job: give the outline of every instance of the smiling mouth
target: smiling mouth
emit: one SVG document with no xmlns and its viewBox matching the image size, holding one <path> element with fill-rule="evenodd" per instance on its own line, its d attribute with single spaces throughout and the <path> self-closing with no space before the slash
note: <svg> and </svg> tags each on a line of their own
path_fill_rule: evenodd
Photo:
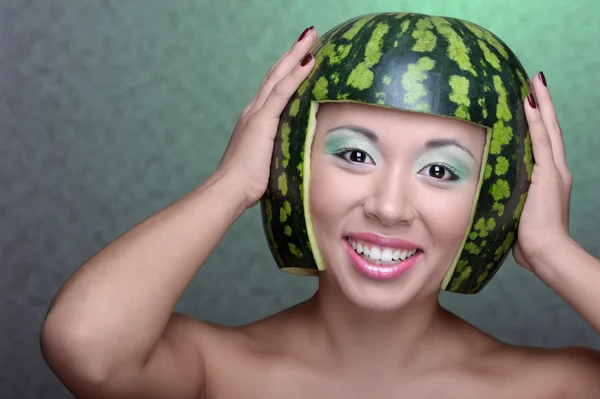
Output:
<svg viewBox="0 0 600 399">
<path fill-rule="evenodd" d="M 354 250 L 358 254 L 367 261 L 376 265 L 395 265 L 421 252 L 421 250 L 416 248 L 412 249 L 405 249 L 382 246 L 359 240 L 352 239 L 348 237 L 345 237 L 346 240 Z"/>
</svg>

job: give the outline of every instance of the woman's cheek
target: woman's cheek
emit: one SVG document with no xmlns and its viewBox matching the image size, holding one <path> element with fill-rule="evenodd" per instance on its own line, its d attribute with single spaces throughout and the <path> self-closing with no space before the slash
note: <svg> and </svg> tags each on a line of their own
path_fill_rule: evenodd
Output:
<svg viewBox="0 0 600 399">
<path fill-rule="evenodd" d="M 470 215 L 472 207 L 472 199 L 462 195 L 446 195 L 442 192 L 434 195 L 420 195 L 418 200 L 419 204 L 420 213 L 429 219 L 429 222 L 435 224 L 437 232 L 445 232 L 445 234 L 462 239 L 470 219 Z"/>
<path fill-rule="evenodd" d="M 330 167 L 327 167 L 316 164 L 314 172 L 311 177 L 310 188 L 311 213 L 315 220 L 313 221 L 316 225 L 320 225 L 324 227 L 330 222 L 335 210 L 339 205 L 339 201 L 343 200 L 344 194 L 340 190 L 340 185 Z"/>
</svg>

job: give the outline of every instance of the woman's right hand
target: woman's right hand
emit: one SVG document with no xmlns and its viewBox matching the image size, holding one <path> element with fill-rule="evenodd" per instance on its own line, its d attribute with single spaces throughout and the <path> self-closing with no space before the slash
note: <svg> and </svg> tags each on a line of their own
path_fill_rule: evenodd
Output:
<svg viewBox="0 0 600 399">
<path fill-rule="evenodd" d="M 291 97 L 308 75 L 314 65 L 314 60 L 309 51 L 311 47 L 317 40 L 317 33 L 312 26 L 304 31 L 299 39 L 271 68 L 259 88 L 256 95 L 244 109 L 239 118 L 225 152 L 214 174 L 217 178 L 226 176 L 242 189 L 243 200 L 246 208 L 254 206 L 260 199 L 266 190 L 268 182 L 274 142 L 281 114 Z"/>
</svg>

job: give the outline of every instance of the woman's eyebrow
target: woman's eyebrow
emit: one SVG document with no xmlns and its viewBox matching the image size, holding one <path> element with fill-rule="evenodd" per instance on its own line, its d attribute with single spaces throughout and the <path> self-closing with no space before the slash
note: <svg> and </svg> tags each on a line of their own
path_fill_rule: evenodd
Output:
<svg viewBox="0 0 600 399">
<path fill-rule="evenodd" d="M 339 130 L 349 130 L 364 136 L 366 138 L 374 143 L 378 143 L 378 136 L 372 131 L 366 128 L 360 126 L 352 125 L 342 125 L 328 130 L 327 134 Z"/>
<path fill-rule="evenodd" d="M 429 149 L 449 146 L 453 146 L 458 148 L 467 153 L 475 160 L 475 157 L 470 150 L 461 144 L 457 141 L 453 139 L 433 139 L 425 142 L 425 147 Z"/>
<path fill-rule="evenodd" d="M 425 142 L 425 147 L 429 149 L 438 148 L 449 146 L 453 146 L 458 148 L 470 155 L 474 160 L 476 159 L 470 150 L 464 146 L 454 139 L 433 139 Z M 359 134 L 365 137 L 374 143 L 378 143 L 378 136 L 372 131 L 364 127 L 359 126 L 355 125 L 342 125 L 331 129 L 327 131 L 327 134 L 331 133 L 338 130 L 348 130 Z"/>
</svg>

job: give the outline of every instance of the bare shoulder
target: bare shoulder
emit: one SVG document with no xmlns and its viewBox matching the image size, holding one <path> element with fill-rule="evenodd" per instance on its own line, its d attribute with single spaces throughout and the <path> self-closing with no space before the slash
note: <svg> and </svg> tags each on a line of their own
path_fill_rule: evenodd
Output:
<svg viewBox="0 0 600 399">
<path fill-rule="evenodd" d="M 227 363 L 231 360 L 244 361 L 250 362 L 258 357 L 266 359 L 270 356 L 281 357 L 289 355 L 289 341 L 301 339 L 304 329 L 299 326 L 303 323 L 298 318 L 298 306 L 294 306 L 246 325 L 236 326 L 227 326 L 198 321 L 189 321 L 194 325 L 192 329 L 196 336 L 195 341 L 200 347 L 206 359 L 216 365 L 223 362 Z M 307 336 L 306 342 L 310 342 Z"/>
<path fill-rule="evenodd" d="M 215 351 L 217 347 L 222 355 L 226 354 L 221 350 L 228 348 L 233 351 L 239 351 L 246 347 L 250 347 L 249 342 L 243 330 L 243 327 L 231 327 L 203 321 L 187 315 L 179 313 L 173 313 L 165 329 L 164 337 L 171 345 L 179 347 L 185 347 L 188 352 L 194 352 L 201 357 L 204 363 L 211 360 L 211 353 Z"/>
<path fill-rule="evenodd" d="M 177 364 L 172 363 L 168 369 L 177 370 L 179 375 L 183 369 L 187 374 L 185 381 L 195 387 L 197 383 L 202 389 L 186 389 L 186 392 L 194 392 L 193 398 L 218 398 L 223 389 L 242 376 L 248 368 L 252 369 L 254 345 L 251 338 L 239 327 L 232 327 L 206 322 L 184 314 L 174 313 L 167 324 L 162 339 L 164 347 L 177 354 L 176 359 Z M 201 375 L 190 373 L 190 369 L 201 370 Z M 167 368 L 163 361 L 161 369 Z M 180 381 L 184 378 L 178 378 L 173 380 Z M 194 366 L 199 363 L 199 367 Z"/>
<path fill-rule="evenodd" d="M 499 381 L 503 378 L 510 377 L 515 383 L 514 388 L 521 394 L 526 394 L 530 397 L 557 398 L 565 399 L 570 398 L 577 399 L 600 398 L 600 352 L 590 348 L 578 347 L 570 347 L 551 349 L 542 348 L 505 346 L 504 348 L 489 356 L 486 360 L 496 372 Z"/>
<path fill-rule="evenodd" d="M 203 398 L 231 398 L 236 397 L 254 398 L 289 397 L 290 390 L 301 389 L 293 384 L 312 378 L 315 371 L 307 365 L 307 353 L 310 353 L 311 340 L 305 329 L 301 327 L 296 306 L 246 325 L 231 327 L 201 322 L 197 322 L 194 328 L 197 342 L 204 360 L 206 377 L 206 387 Z"/>
<path fill-rule="evenodd" d="M 559 386 L 557 388 L 562 391 L 563 398 L 600 398 L 600 352 L 590 348 L 580 347 L 565 347 L 565 348 L 537 350 L 538 354 L 530 354 L 530 361 L 537 363 L 541 374 L 558 382 Z"/>
<path fill-rule="evenodd" d="M 600 352 L 593 349 L 584 347 L 546 348 L 515 346 L 505 344 L 458 317 L 457 330 L 460 334 L 460 338 L 454 346 L 458 350 L 454 357 L 462 359 L 458 368 L 460 378 L 466 383 L 470 381 L 474 382 L 474 389 L 486 392 L 488 397 L 493 397 L 490 392 L 494 392 L 501 397 L 511 397 L 577 399 L 600 398 Z"/>
</svg>

